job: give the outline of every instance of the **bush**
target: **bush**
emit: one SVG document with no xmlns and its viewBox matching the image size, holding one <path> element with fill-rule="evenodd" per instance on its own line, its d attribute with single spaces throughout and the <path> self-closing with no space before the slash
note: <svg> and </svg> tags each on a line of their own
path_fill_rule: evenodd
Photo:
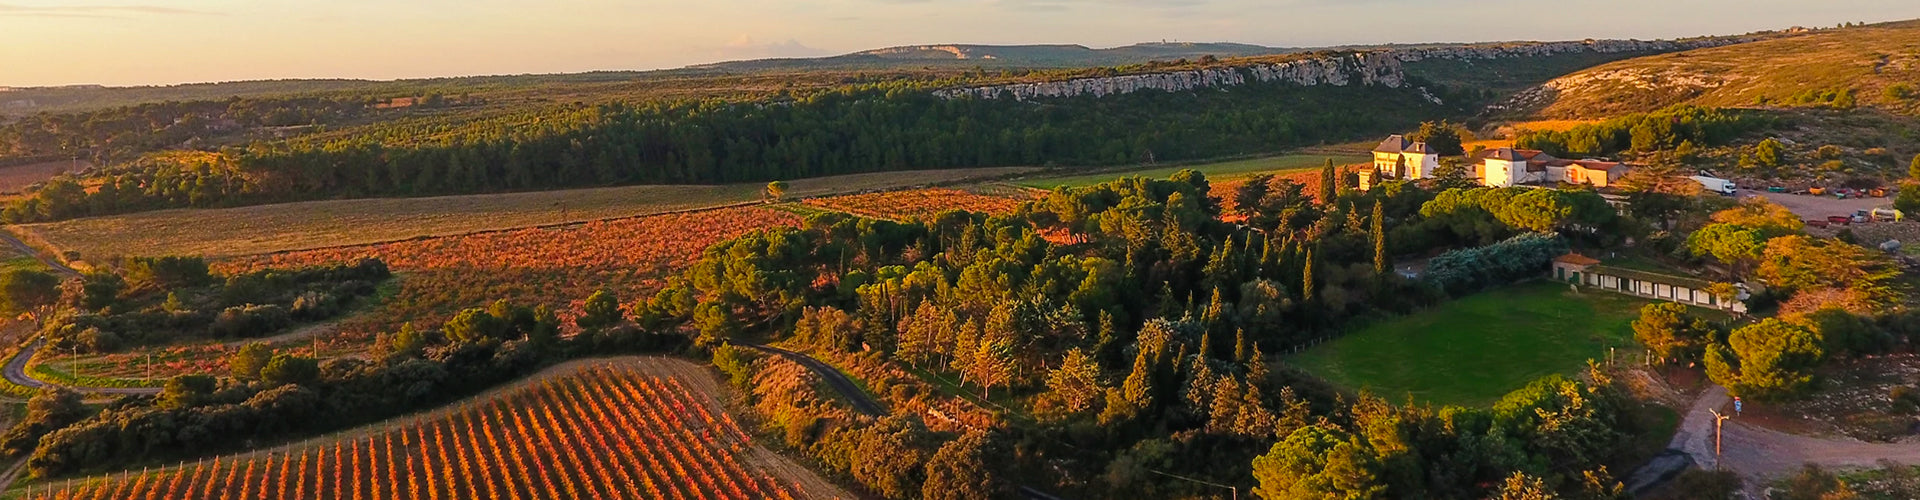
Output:
<svg viewBox="0 0 1920 500">
<path fill-rule="evenodd" d="M 294 322 L 291 314 L 282 306 L 270 305 L 250 305 L 230 307 L 222 311 L 214 320 L 208 329 L 213 336 L 224 338 L 247 337 L 258 337 L 290 326 Z"/>
<path fill-rule="evenodd" d="M 202 285 L 212 282 L 209 266 L 204 259 L 197 257 L 171 257 L 140 257 L 131 259 L 126 265 L 124 273 L 128 281 L 138 287 L 151 287 L 166 290 Z"/>
<path fill-rule="evenodd" d="M 1884 95 L 1890 100 L 1902 101 L 1911 99 L 1920 98 L 1920 93 L 1913 84 L 1903 82 L 1894 84 L 1889 86 L 1884 89 Z"/>
<path fill-rule="evenodd" d="M 1489 246 L 1450 251 L 1430 260 L 1426 280 L 1453 295 L 1462 295 L 1495 286 L 1544 275 L 1553 259 L 1568 251 L 1566 242 L 1557 236 L 1539 233 L 1526 233 Z"/>
<path fill-rule="evenodd" d="M 1889 390 L 1889 397 L 1892 402 L 1892 410 L 1897 413 L 1912 413 L 1920 408 L 1920 390 L 1912 386 L 1895 386 Z"/>
</svg>

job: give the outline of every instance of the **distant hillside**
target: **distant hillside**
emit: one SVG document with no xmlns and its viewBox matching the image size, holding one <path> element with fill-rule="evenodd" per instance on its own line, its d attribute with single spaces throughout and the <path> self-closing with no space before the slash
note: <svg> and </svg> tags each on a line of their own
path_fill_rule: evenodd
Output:
<svg viewBox="0 0 1920 500">
<path fill-rule="evenodd" d="M 1844 108 L 1873 107 L 1904 115 L 1920 114 L 1920 57 L 1920 20 L 1846 28 L 1817 30 L 1798 35 L 1744 44 L 1641 57 L 1606 64 L 1558 78 L 1520 95 L 1511 104 L 1514 108 L 1541 118 L 1566 119 L 1598 118 L 1653 110 L 1681 103 L 1726 107 Z"/>
<path fill-rule="evenodd" d="M 1204 43 L 1173 42 L 1169 43 L 1145 43 L 1105 49 L 1094 49 L 1079 45 L 926 45 L 883 48 L 830 57 L 795 59 L 772 59 L 726 62 L 696 66 L 692 68 L 738 71 L 881 68 L 892 68 L 904 65 L 976 67 L 1065 68 L 1137 64 L 1152 61 L 1172 61 L 1180 59 L 1198 59 L 1208 56 L 1223 58 L 1286 54 L 1306 50 L 1233 43 Z"/>
</svg>

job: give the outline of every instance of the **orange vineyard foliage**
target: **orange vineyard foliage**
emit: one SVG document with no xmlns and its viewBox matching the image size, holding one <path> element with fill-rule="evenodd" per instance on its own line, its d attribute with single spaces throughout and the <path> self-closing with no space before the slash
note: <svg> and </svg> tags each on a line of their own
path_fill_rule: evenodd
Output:
<svg viewBox="0 0 1920 500">
<path fill-rule="evenodd" d="M 844 495 L 803 469 L 756 446 L 706 390 L 718 390 L 693 380 L 683 384 L 680 369 L 707 378 L 690 364 L 680 368 L 651 369 L 645 365 L 678 361 L 604 361 L 580 367 L 573 373 L 531 382 L 498 397 L 342 441 L 320 444 L 309 443 L 245 455 L 220 457 L 168 469 L 125 473 L 46 485 L 20 497 L 38 500 L 139 499 L 170 500 L 193 499 L 528 499 L 566 498 L 785 499 Z"/>
<path fill-rule="evenodd" d="M 228 273 L 266 268 L 291 268 L 332 263 L 349 263 L 364 257 L 381 257 L 400 277 L 398 294 L 385 300 L 377 310 L 344 328 L 349 334 L 390 331 L 406 320 L 418 326 L 435 326 L 463 308 L 483 306 L 503 297 L 525 305 L 552 304 L 566 317 L 594 290 L 607 289 L 628 303 L 644 298 L 662 286 L 664 279 L 678 273 L 709 245 L 759 229 L 800 224 L 799 215 L 754 206 L 597 222 L 554 228 L 535 228 L 350 247 L 324 249 L 238 258 L 217 264 L 218 270 Z"/>
<path fill-rule="evenodd" d="M 804 202 L 808 205 L 846 212 L 867 217 L 894 219 L 903 219 L 911 217 L 926 219 L 948 210 L 961 210 L 1000 215 L 1014 212 L 1024 200 L 1015 198 L 983 195 L 961 190 L 941 188 L 922 189 L 884 192 L 809 199 Z"/>
<path fill-rule="evenodd" d="M 1320 190 L 1320 170 L 1309 170 L 1277 175 L 1274 175 L 1272 182 L 1277 185 L 1283 180 L 1288 180 L 1303 186 L 1303 193 L 1317 200 L 1325 201 Z M 1222 212 L 1230 218 L 1237 206 L 1233 199 L 1235 191 L 1246 183 L 1248 179 L 1242 178 L 1226 181 L 1211 183 L 1210 195 L 1220 200 Z M 1342 172 L 1353 173 L 1370 166 L 1368 165 L 1347 165 L 1338 167 Z"/>
</svg>

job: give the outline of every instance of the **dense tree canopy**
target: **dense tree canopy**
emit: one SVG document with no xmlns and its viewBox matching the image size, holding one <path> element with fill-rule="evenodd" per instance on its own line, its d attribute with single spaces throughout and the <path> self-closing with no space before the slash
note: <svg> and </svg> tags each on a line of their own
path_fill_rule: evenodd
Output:
<svg viewBox="0 0 1920 500">
<path fill-rule="evenodd" d="M 350 196 L 401 196 L 626 184 L 736 183 L 920 168 L 1057 164 L 1102 165 L 1219 157 L 1370 135 L 1413 125 L 1411 108 L 1439 111 L 1413 91 L 1274 84 L 1248 84 L 1220 91 L 1171 93 L 1157 92 L 1033 101 L 1006 99 L 944 99 L 910 86 L 852 87 L 779 102 L 698 102 L 553 106 L 545 109 L 474 115 L 465 120 L 400 119 L 354 128 L 351 134 L 317 134 L 219 152 L 160 155 L 94 174 L 84 181 L 59 178 L 5 209 L 6 221 L 32 221 L 173 207 L 202 207 Z M 1351 103 L 1336 109 L 1325 102 Z"/>
</svg>

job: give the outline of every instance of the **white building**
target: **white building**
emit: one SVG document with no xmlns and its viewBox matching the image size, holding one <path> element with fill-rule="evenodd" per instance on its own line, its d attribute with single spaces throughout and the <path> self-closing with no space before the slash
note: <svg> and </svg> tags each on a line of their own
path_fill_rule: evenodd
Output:
<svg viewBox="0 0 1920 500">
<path fill-rule="evenodd" d="M 1478 176 L 1482 185 L 1494 187 L 1507 187 L 1530 184 L 1584 184 L 1599 188 L 1611 187 L 1632 168 L 1624 163 L 1595 160 L 1571 160 L 1559 159 L 1540 151 L 1509 148 L 1499 148 L 1482 153 Z"/>
<path fill-rule="evenodd" d="M 1373 151 L 1374 160 L 1373 165 L 1375 170 L 1382 173 L 1383 177 L 1405 180 L 1414 180 L 1432 177 L 1439 166 L 1439 155 L 1431 150 L 1426 143 L 1410 141 L 1401 135 L 1391 135 Z"/>
</svg>

